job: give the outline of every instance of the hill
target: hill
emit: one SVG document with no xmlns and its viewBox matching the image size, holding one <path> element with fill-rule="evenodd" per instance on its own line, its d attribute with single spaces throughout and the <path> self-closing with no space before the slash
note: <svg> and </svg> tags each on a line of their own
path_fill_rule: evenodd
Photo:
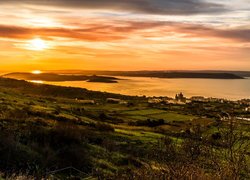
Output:
<svg viewBox="0 0 250 180">
<path fill-rule="evenodd" d="M 113 77 L 101 76 L 91 75 L 93 76 L 81 75 L 68 75 L 64 74 L 46 73 L 37 74 L 29 73 L 11 73 L 3 75 L 3 77 L 10 78 L 12 78 L 22 80 L 33 80 L 40 81 L 83 81 L 92 82 L 111 83 L 117 83 L 118 78 Z"/>
<path fill-rule="evenodd" d="M 164 78 L 196 78 L 215 79 L 244 79 L 244 77 L 239 74 L 240 73 L 236 74 L 228 72 L 210 71 L 161 71 L 83 71 L 80 70 L 76 71 L 56 71 L 54 72 L 61 73 L 78 74 L 89 75 L 93 74 L 100 75 L 119 76 L 141 77 L 145 77 Z M 247 73 L 245 73 L 241 75 L 245 75 Z"/>
<path fill-rule="evenodd" d="M 233 102 L 194 102 L 178 104 L 168 103 L 167 99 L 162 98 L 163 102 L 156 103 L 149 103 L 148 98 L 90 91 L 86 89 L 55 86 L 31 83 L 25 81 L 5 78 L 0 78 L 0 179 L 36 179 L 108 179 L 112 180 L 121 179 L 127 180 L 132 179 L 138 180 L 157 179 L 190 179 L 194 177 L 198 179 L 222 179 L 226 177 L 230 179 L 250 179 L 249 167 L 250 157 L 249 145 L 250 137 L 249 130 L 250 125 L 248 121 L 235 121 L 233 117 L 249 117 L 249 113 L 245 112 L 246 105 Z M 231 119 L 226 112 L 230 112 Z"/>
</svg>

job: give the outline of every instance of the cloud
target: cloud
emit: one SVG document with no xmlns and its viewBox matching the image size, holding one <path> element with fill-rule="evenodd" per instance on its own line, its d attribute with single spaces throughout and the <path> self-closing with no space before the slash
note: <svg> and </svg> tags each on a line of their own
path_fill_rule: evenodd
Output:
<svg viewBox="0 0 250 180">
<path fill-rule="evenodd" d="M 192 36 L 199 37 L 215 37 L 231 39 L 240 41 L 245 42 L 250 42 L 250 30 L 249 28 L 243 29 L 239 28 L 229 29 L 218 29 L 211 27 L 207 27 L 203 25 L 187 24 L 182 24 L 178 23 L 180 24 L 176 24 L 176 31 L 186 33 Z"/>
<path fill-rule="evenodd" d="M 77 28 L 35 28 L 24 27 L 16 26 L 0 25 L 0 37 L 4 38 L 27 39 L 33 38 L 35 36 L 40 36 L 44 38 L 51 38 L 55 37 L 70 38 L 78 40 L 89 41 L 111 41 L 122 40 L 132 38 L 135 36 L 140 36 L 142 39 L 146 37 L 157 37 L 162 38 L 172 32 L 179 34 L 185 34 L 181 37 L 187 41 L 191 38 L 196 37 L 202 38 L 205 37 L 209 37 L 222 38 L 234 40 L 241 42 L 250 42 L 250 29 L 218 29 L 201 25 L 193 24 L 189 24 L 173 22 L 156 21 L 148 22 L 142 22 L 130 21 L 118 22 L 114 21 L 107 24 L 100 24 L 96 23 L 86 24 L 82 24 L 81 27 Z"/>
<path fill-rule="evenodd" d="M 250 29 L 236 29 L 234 30 L 225 30 L 217 32 L 218 35 L 226 38 L 230 38 L 232 37 L 239 40 L 243 41 L 250 42 Z"/>
<path fill-rule="evenodd" d="M 203 0 L 119 0 L 61 0 L 21 0 L 23 1 L 17 0 L 10 0 L 1 2 L 0 3 L 5 4 L 15 3 L 16 4 L 30 4 L 45 5 L 61 7 L 68 7 L 88 9 L 96 9 L 115 10 L 138 13 L 149 14 L 173 15 L 183 15 L 202 14 L 219 13 L 227 11 L 226 7 L 220 4 L 210 2 Z"/>
<path fill-rule="evenodd" d="M 111 35 L 101 34 L 96 32 L 92 29 L 75 29 L 55 28 L 29 28 L 25 27 L 9 26 L 0 26 L 0 37 L 5 38 L 25 39 L 29 39 L 34 37 L 35 36 L 40 36 L 44 38 L 56 37 L 71 38 L 80 40 L 99 41 L 107 41 L 112 40 L 119 39 L 123 38 L 116 35 Z"/>
<path fill-rule="evenodd" d="M 79 40 L 94 41 L 108 41 L 119 40 L 128 38 L 126 34 L 145 29 L 152 29 L 164 25 L 164 23 L 158 22 L 125 22 L 121 25 L 112 25 L 88 24 L 84 24 L 82 28 L 81 27 L 72 29 L 70 28 L 34 28 L 15 26 L 4 25 L 0 25 L 0 37 L 4 38 L 27 39 L 33 38 L 35 36 L 40 36 L 46 38 L 56 37 L 71 38 Z M 118 22 L 112 22 L 115 24 Z"/>
</svg>

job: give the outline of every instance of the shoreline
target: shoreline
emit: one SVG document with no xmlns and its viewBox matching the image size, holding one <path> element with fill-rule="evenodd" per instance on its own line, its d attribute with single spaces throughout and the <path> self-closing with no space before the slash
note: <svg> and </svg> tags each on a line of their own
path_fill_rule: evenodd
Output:
<svg viewBox="0 0 250 180">
<path fill-rule="evenodd" d="M 206 90 L 205 94 L 201 92 L 204 90 L 194 87 L 193 91 L 189 89 L 185 89 L 178 87 L 175 88 L 175 85 L 173 85 L 173 81 L 175 84 L 182 83 L 184 80 L 187 84 L 190 80 L 192 85 L 193 81 L 198 86 L 204 86 L 198 83 L 204 80 L 192 79 L 187 80 L 183 79 L 165 79 L 138 77 L 140 78 L 130 78 L 121 80 L 118 80 L 118 83 L 96 83 L 76 81 L 54 82 L 47 82 L 45 81 L 41 83 L 52 85 L 55 85 L 64 87 L 68 87 L 85 88 L 94 91 L 106 92 L 131 96 L 136 96 L 159 97 L 174 97 L 178 93 L 183 92 L 185 96 L 190 98 L 193 96 L 202 96 L 207 98 L 211 98 L 226 99 L 232 101 L 237 101 L 243 99 L 249 98 L 250 96 L 244 96 L 240 95 L 238 98 L 236 94 L 231 94 L 227 95 L 223 92 L 223 96 L 219 96 L 217 92 L 215 96 L 213 93 L 208 92 L 210 88 L 202 88 Z M 239 81 L 246 81 L 245 85 L 250 79 L 242 79 L 240 80 L 232 80 L 236 83 Z M 221 80 L 212 80 L 211 81 L 218 81 L 219 86 L 223 86 Z M 149 85 L 149 89 L 143 83 L 147 81 Z M 205 80 L 209 86 L 211 80 L 209 80 L 205 79 Z M 161 87 L 160 83 L 164 83 L 164 87 Z M 225 80 L 230 84 L 231 84 L 229 80 Z M 166 88 L 169 84 L 170 88 Z M 118 76 L 119 79 L 122 76 Z"/>
<path fill-rule="evenodd" d="M 173 95 L 161 95 L 155 96 L 157 95 L 152 95 L 136 94 L 129 94 L 116 92 L 99 90 L 95 89 L 91 89 L 86 87 L 75 86 L 71 83 L 77 83 L 80 81 L 66 81 L 62 83 L 66 83 L 64 84 L 61 83 L 63 82 L 59 82 L 39 81 L 23 80 L 19 80 L 11 78 L 7 78 L 1 77 L 5 79 L 10 79 L 18 81 L 24 81 L 33 84 L 48 86 L 52 86 L 70 89 L 80 89 L 89 91 L 94 92 L 96 92 L 104 94 L 113 94 L 121 96 L 140 97 L 144 97 L 149 99 L 152 98 L 167 98 L 174 99 L 175 94 L 177 94 L 181 92 L 183 92 L 187 99 L 187 100 L 191 100 L 193 96 L 194 97 L 197 97 L 201 99 L 199 101 L 203 102 L 224 101 L 236 102 L 240 101 L 244 99 L 250 99 L 250 98 L 246 96 L 246 97 L 235 99 L 226 98 L 215 96 L 207 96 L 200 94 L 202 93 L 191 95 L 186 95 L 185 91 L 177 91 L 179 90 L 174 91 Z M 98 85 L 105 85 L 112 86 L 115 84 L 119 84 L 119 82 L 117 83 L 107 83 L 91 82 L 87 82 L 85 83 L 92 84 L 95 86 Z M 65 85 L 68 83 L 70 83 L 71 85 Z"/>
</svg>

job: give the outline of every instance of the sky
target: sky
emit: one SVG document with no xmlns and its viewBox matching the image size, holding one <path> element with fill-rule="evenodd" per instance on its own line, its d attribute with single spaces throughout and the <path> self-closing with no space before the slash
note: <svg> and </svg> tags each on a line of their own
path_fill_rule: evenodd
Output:
<svg viewBox="0 0 250 180">
<path fill-rule="evenodd" d="M 66 69 L 89 70 L 250 70 L 250 0 L 162 0 L 52 0 L 5 0 L 0 2 L 0 71 L 60 70 Z"/>
</svg>

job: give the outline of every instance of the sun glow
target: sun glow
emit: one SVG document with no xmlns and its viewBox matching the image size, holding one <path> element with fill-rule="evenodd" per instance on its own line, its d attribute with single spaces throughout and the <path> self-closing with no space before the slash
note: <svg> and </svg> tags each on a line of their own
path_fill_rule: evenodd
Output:
<svg viewBox="0 0 250 180">
<path fill-rule="evenodd" d="M 45 17 L 34 17 L 26 19 L 26 23 L 29 25 L 37 27 L 54 27 L 60 25 L 53 20 L 53 19 Z"/>
<path fill-rule="evenodd" d="M 38 84 L 43 84 L 44 82 L 40 80 L 31 80 L 30 82 Z"/>
<path fill-rule="evenodd" d="M 43 73 L 39 70 L 35 70 L 30 73 L 34 74 L 39 74 Z"/>
<path fill-rule="evenodd" d="M 39 38 L 35 38 L 37 39 L 34 39 L 30 41 L 29 41 L 28 45 L 28 49 L 37 51 L 41 51 L 47 49 L 48 47 L 48 46 L 45 42 L 45 41 Z"/>
</svg>

